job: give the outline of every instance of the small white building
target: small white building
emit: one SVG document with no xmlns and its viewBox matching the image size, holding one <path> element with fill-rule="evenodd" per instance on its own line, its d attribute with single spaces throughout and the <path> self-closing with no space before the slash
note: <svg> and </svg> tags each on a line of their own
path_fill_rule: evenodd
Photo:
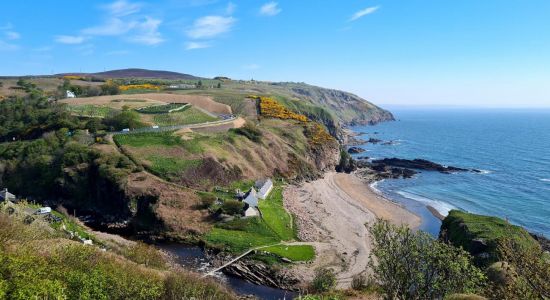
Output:
<svg viewBox="0 0 550 300">
<path fill-rule="evenodd" d="M 249 206 L 244 212 L 244 216 L 247 217 L 254 217 L 259 216 L 259 211 L 255 207 Z"/>
<path fill-rule="evenodd" d="M 66 93 L 66 98 L 76 98 L 76 97 L 75 93 L 69 90 L 67 90 Z"/>
<path fill-rule="evenodd" d="M 256 207 L 258 206 L 258 202 L 257 193 L 255 189 L 253 188 L 252 187 L 243 201 L 249 205 L 251 207 Z"/>
<path fill-rule="evenodd" d="M 266 199 L 269 194 L 272 190 L 274 186 L 272 181 L 271 179 L 267 179 L 265 180 L 257 181 L 255 184 L 255 185 L 258 190 L 258 192 L 257 197 L 261 199 Z"/>
<path fill-rule="evenodd" d="M 49 207 L 43 207 L 39 208 L 35 213 L 38 214 L 38 215 L 51 213 L 52 209 Z"/>
<path fill-rule="evenodd" d="M 5 188 L 1 191 L 0 192 L 0 202 L 4 201 L 8 201 L 15 202 L 16 200 L 16 196 L 10 192 L 9 193 L 7 188 Z"/>
</svg>

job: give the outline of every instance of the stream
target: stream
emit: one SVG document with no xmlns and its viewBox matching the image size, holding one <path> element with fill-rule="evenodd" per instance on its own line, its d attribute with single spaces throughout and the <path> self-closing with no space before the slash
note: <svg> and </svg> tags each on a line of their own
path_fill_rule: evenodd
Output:
<svg viewBox="0 0 550 300">
<path fill-rule="evenodd" d="M 262 299 L 270 300 L 287 299 L 293 299 L 297 297 L 297 293 L 293 292 L 250 283 L 237 277 L 223 274 L 222 272 L 218 272 L 216 276 L 220 281 L 226 284 L 234 290 L 237 294 L 244 295 L 252 295 Z M 173 255 L 177 258 L 177 262 L 188 269 L 201 273 L 205 273 L 212 268 L 213 268 L 204 254 L 203 250 L 199 247 L 180 244 L 160 244 L 156 246 Z"/>
</svg>

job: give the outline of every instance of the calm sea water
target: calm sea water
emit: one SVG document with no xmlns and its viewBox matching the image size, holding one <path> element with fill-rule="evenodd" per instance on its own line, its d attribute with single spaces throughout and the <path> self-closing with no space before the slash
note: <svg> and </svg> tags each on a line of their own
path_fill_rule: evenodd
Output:
<svg viewBox="0 0 550 300">
<path fill-rule="evenodd" d="M 437 235 L 440 223 L 426 210 L 426 205 L 432 206 L 444 215 L 451 209 L 456 208 L 470 212 L 507 218 L 513 223 L 524 226 L 529 230 L 550 237 L 550 110 L 433 110 L 429 111 L 407 110 L 391 110 L 399 121 L 364 127 L 353 127 L 355 131 L 368 133 L 363 138 L 371 137 L 396 141 L 395 145 L 376 145 L 368 144 L 361 147 L 369 151 L 359 155 L 376 158 L 395 157 L 411 159 L 418 158 L 426 159 L 442 164 L 483 170 L 483 174 L 467 173 L 445 174 L 430 172 L 423 172 L 412 179 L 402 180 L 386 180 L 375 184 L 375 188 L 392 199 L 403 204 L 424 218 L 423 229 Z"/>
</svg>

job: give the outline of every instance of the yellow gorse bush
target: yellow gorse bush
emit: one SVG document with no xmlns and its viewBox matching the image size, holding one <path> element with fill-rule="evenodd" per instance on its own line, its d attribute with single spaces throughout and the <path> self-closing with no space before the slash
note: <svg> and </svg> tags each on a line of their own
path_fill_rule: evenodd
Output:
<svg viewBox="0 0 550 300">
<path fill-rule="evenodd" d="M 79 80 L 84 79 L 83 77 L 74 75 L 65 75 L 67 76 L 63 76 L 62 79 L 73 80 Z"/>
<path fill-rule="evenodd" d="M 126 91 L 136 89 L 141 89 L 160 90 L 161 88 L 161 87 L 156 85 L 150 84 L 133 84 L 131 85 L 125 85 L 119 86 L 119 89 L 122 91 Z"/>
<path fill-rule="evenodd" d="M 302 122 L 308 122 L 308 118 L 303 115 L 295 113 L 288 109 L 284 106 L 280 104 L 275 100 L 269 97 L 257 96 L 250 96 L 253 98 L 259 100 L 260 109 L 260 113 L 262 116 L 283 119 L 289 119 L 296 120 Z"/>
<path fill-rule="evenodd" d="M 275 118 L 289 120 L 296 120 L 303 123 L 306 129 L 306 134 L 309 139 L 309 144 L 317 146 L 322 145 L 328 142 L 334 141 L 334 139 L 326 130 L 322 125 L 316 122 L 312 122 L 304 115 L 295 113 L 270 97 L 256 96 L 249 96 L 249 98 L 259 100 L 260 114 L 265 117 Z"/>
</svg>

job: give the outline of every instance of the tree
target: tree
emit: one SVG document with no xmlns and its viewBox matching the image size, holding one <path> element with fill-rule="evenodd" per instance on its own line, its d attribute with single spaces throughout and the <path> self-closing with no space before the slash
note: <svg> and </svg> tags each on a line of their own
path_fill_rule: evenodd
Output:
<svg viewBox="0 0 550 300">
<path fill-rule="evenodd" d="M 374 278 L 378 281 L 387 298 L 407 300 L 412 299 L 441 299 L 448 295 L 455 293 L 474 293 L 479 291 L 485 280 L 484 274 L 471 263 L 471 256 L 461 248 L 457 248 L 434 239 L 427 233 L 420 231 L 412 232 L 407 226 L 398 226 L 391 224 L 387 221 L 378 219 L 369 229 L 373 239 L 373 250 L 371 254 L 369 265 L 373 271 Z"/>
<path fill-rule="evenodd" d="M 218 90 L 220 87 L 221 89 L 221 85 L 220 81 L 217 85 Z"/>
<path fill-rule="evenodd" d="M 198 89 L 199 88 L 202 88 L 203 86 L 202 80 L 199 80 L 197 84 Z"/>
<path fill-rule="evenodd" d="M 315 271 L 315 275 L 314 279 L 312 283 L 312 287 L 318 292 L 326 292 L 332 290 L 336 285 L 336 277 L 334 273 L 331 269 L 325 268 L 320 268 L 316 270 Z"/>
<path fill-rule="evenodd" d="M 231 215 L 234 215 L 239 214 L 242 212 L 244 204 L 242 202 L 235 200 L 226 200 L 222 205 L 222 209 L 224 213 Z"/>
<path fill-rule="evenodd" d="M 498 241 L 498 256 L 501 261 L 494 264 L 488 268 L 488 275 L 491 282 L 491 297 L 495 299 L 550 299 L 550 257 L 537 245 L 522 244 L 511 238 L 506 238 Z"/>
</svg>

